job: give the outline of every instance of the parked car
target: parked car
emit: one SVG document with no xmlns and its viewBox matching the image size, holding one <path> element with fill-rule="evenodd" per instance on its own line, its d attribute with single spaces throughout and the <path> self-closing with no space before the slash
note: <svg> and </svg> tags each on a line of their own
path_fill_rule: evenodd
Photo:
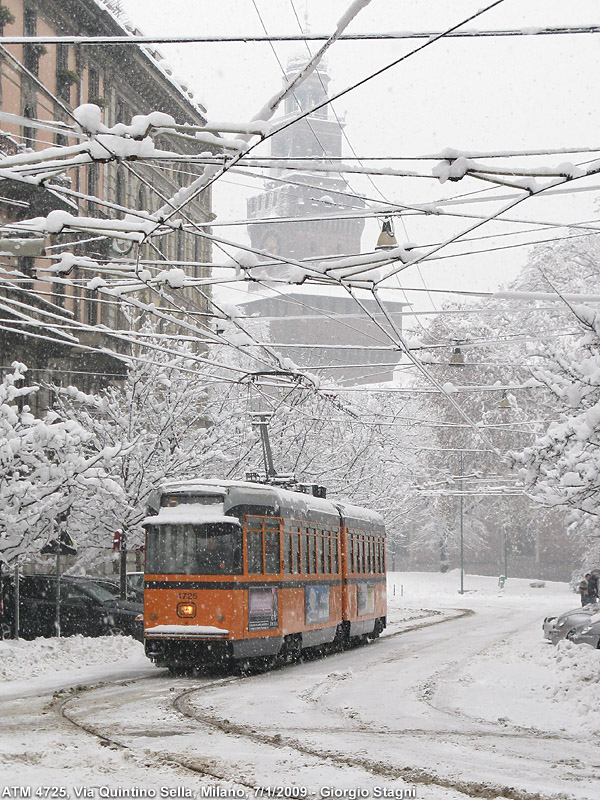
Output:
<svg viewBox="0 0 600 800">
<path fill-rule="evenodd" d="M 87 636 L 98 636 L 110 634 L 130 635 L 142 641 L 143 637 L 143 604 L 129 600 L 121 600 L 118 596 L 118 586 L 108 581 L 66 576 L 61 579 L 60 605 L 61 635 L 68 636 L 76 634 Z M 55 575 L 24 575 L 19 578 L 19 636 L 25 639 L 55 636 L 57 579 Z M 15 635 L 14 602 L 14 576 L 3 576 L 0 594 L 1 599 L 0 623 L 4 637 Z"/>
<path fill-rule="evenodd" d="M 570 637 L 573 642 L 577 644 L 588 644 L 597 649 L 600 649 L 600 612 L 592 616 L 584 625 L 576 630 Z"/>
<path fill-rule="evenodd" d="M 546 617 L 543 623 L 543 628 L 544 636 L 554 644 L 565 638 L 571 638 L 577 630 L 587 624 L 592 616 L 600 611 L 600 603 L 594 603 L 568 611 L 556 617 Z"/>
<path fill-rule="evenodd" d="M 128 572 L 126 576 L 126 586 L 127 598 L 143 603 L 144 589 L 144 572 Z"/>
</svg>

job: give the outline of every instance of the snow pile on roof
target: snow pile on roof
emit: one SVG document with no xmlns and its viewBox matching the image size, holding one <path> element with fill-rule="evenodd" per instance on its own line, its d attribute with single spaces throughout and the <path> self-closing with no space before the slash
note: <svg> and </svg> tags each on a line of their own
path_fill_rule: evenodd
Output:
<svg viewBox="0 0 600 800">
<path fill-rule="evenodd" d="M 0 640 L 0 681 L 22 680 L 26 676 L 30 678 L 45 675 L 53 675 L 58 671 L 115 662 L 132 657 L 143 657 L 143 645 L 132 638 L 122 636 L 91 638 L 79 635 L 65 638 L 39 638 L 32 641 L 18 640 Z"/>
<path fill-rule="evenodd" d="M 158 51 L 150 47 L 140 46 L 140 51 L 154 63 L 165 77 L 186 99 L 191 105 L 201 112 L 207 112 L 204 103 L 199 100 L 193 101 L 194 92 L 189 90 L 188 81 L 178 76 L 173 76 L 173 70 Z M 129 35 L 142 35 L 141 31 L 135 26 L 122 7 L 120 0 L 93 0 L 96 4 L 109 14 L 120 28 Z"/>
</svg>

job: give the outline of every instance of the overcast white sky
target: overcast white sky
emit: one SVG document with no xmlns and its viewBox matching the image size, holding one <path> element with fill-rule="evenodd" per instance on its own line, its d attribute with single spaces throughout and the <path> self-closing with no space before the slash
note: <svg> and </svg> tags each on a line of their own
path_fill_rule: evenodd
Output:
<svg viewBox="0 0 600 800">
<path fill-rule="evenodd" d="M 346 118 L 348 138 L 360 156 L 395 156 L 439 152 L 448 147 L 476 151 L 600 146 L 600 108 L 597 102 L 597 83 L 600 72 L 600 34 L 562 36 L 461 39 L 439 41 L 339 100 L 334 107 Z M 269 33 L 298 33 L 292 1 L 301 20 L 307 5 L 311 31 L 330 33 L 351 0 L 162 0 L 122 0 L 130 19 L 146 34 L 200 35 L 263 34 L 257 7 Z M 211 119 L 245 121 L 281 86 L 281 71 L 268 43 L 160 45 L 176 72 L 189 78 L 192 90 L 205 102 Z M 443 30 L 482 8 L 482 0 L 372 0 L 347 30 L 364 32 Z M 513 28 L 600 23 L 599 3 L 592 0 L 508 0 L 467 25 L 467 29 Z M 492 289 L 515 275 L 526 256 L 526 248 L 422 265 L 422 275 L 429 286 Z M 330 91 L 339 91 L 416 47 L 417 41 L 339 42 L 328 52 L 327 67 L 332 79 Z M 386 198 L 399 202 L 431 201 L 450 194 L 482 188 L 472 184 L 441 185 L 429 180 L 414 181 L 388 177 L 374 179 Z M 520 213 L 529 219 L 572 221 L 594 217 L 596 192 L 560 200 L 538 199 L 525 204 Z M 214 207 L 221 220 L 245 217 L 245 199 L 261 188 L 247 179 L 228 176 L 215 192 Z M 438 241 L 448 230 L 407 220 L 406 232 L 397 228 L 398 240 Z M 352 187 L 376 198 L 375 188 L 362 178 L 350 178 Z M 275 44 L 283 63 L 304 44 Z M 362 249 L 371 250 L 377 230 L 375 221 L 367 224 Z M 414 269 L 402 275 L 403 286 L 418 286 L 422 279 Z M 546 164 L 585 160 L 585 156 L 569 158 L 554 156 L 545 159 Z"/>
</svg>

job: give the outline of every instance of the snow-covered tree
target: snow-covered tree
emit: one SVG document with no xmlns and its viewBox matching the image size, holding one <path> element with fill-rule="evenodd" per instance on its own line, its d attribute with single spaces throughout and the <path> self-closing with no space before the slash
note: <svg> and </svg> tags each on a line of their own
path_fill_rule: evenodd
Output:
<svg viewBox="0 0 600 800">
<path fill-rule="evenodd" d="M 215 371 L 198 366 L 189 345 L 176 345 L 177 354 L 155 350 L 152 360 L 132 358 L 123 386 L 111 386 L 94 395 L 85 394 L 73 386 L 54 388 L 57 398 L 56 408 L 61 417 L 72 422 L 87 432 L 86 447 L 90 455 L 102 451 L 114 451 L 115 455 L 106 466 L 111 478 L 120 490 L 108 496 L 100 493 L 91 499 L 83 494 L 74 502 L 71 514 L 72 527 L 90 548 L 109 548 L 114 530 L 120 529 L 127 539 L 127 547 L 131 549 L 142 544 L 143 531 L 140 524 L 146 515 L 149 497 L 165 480 L 219 476 L 226 472 L 238 456 L 249 423 L 238 413 L 237 397 L 228 386 L 211 387 L 211 378 L 215 378 Z"/>
<path fill-rule="evenodd" d="M 76 421 L 62 419 L 55 411 L 50 411 L 41 419 L 34 416 L 25 401 L 37 388 L 23 384 L 27 367 L 14 361 L 11 373 L 5 375 L 0 385 L 0 555 L 8 563 L 22 556 L 36 554 L 54 532 L 53 521 L 59 513 L 69 510 L 75 498 L 89 497 L 91 493 L 108 489 L 119 491 L 108 480 L 104 467 L 107 458 L 113 454 L 100 447 L 91 455 L 84 452 L 91 439 L 91 434 Z"/>
</svg>

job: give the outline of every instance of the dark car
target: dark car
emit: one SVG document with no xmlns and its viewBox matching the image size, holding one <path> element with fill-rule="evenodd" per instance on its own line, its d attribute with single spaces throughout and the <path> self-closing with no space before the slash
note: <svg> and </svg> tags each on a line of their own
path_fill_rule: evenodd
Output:
<svg viewBox="0 0 600 800">
<path fill-rule="evenodd" d="M 98 636 L 110 634 L 133 636 L 141 641 L 143 637 L 143 603 L 119 599 L 117 586 L 107 581 L 82 578 L 63 577 L 61 581 L 60 604 L 61 635 L 66 636 L 77 634 L 88 636 Z M 56 601 L 57 581 L 56 576 L 40 575 L 26 575 L 19 578 L 19 637 L 26 639 L 55 636 L 56 627 Z M 4 576 L 2 581 L 0 623 L 4 635 L 15 635 L 14 604 L 14 576 Z"/>
</svg>

